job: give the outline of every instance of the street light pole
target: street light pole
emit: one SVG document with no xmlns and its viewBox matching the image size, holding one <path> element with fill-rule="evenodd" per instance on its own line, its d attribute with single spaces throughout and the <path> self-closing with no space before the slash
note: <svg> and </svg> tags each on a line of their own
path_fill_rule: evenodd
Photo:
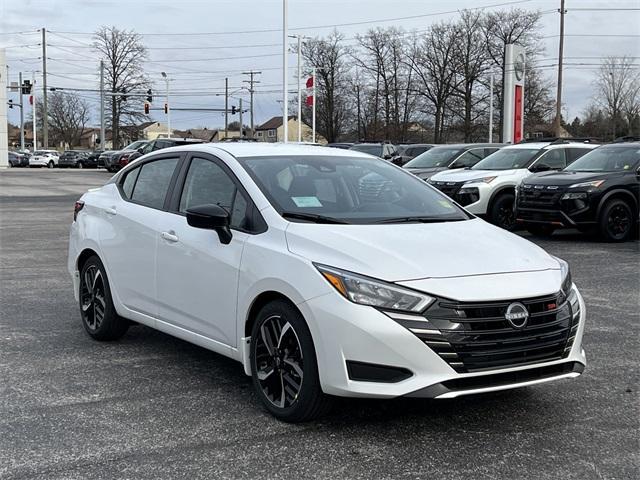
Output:
<svg viewBox="0 0 640 480">
<path fill-rule="evenodd" d="M 283 0 L 283 73 L 283 101 L 282 114 L 284 143 L 288 143 L 288 63 L 287 59 L 288 51 L 287 53 L 288 23 L 288 4 L 287 0 Z"/>
<path fill-rule="evenodd" d="M 490 86 L 489 109 L 489 129 L 488 142 L 493 144 L 493 132 L 494 110 L 494 74 L 492 71 L 490 74 Z"/>
<path fill-rule="evenodd" d="M 560 15 L 560 27 L 559 44 L 558 67 L 557 86 L 556 109 L 556 116 L 554 124 L 555 135 L 560 138 L 561 134 L 561 119 L 562 97 L 563 67 L 564 34 L 564 21 L 566 12 L 565 7 L 565 0 L 561 0 L 561 6 L 559 11 Z"/>
<path fill-rule="evenodd" d="M 20 103 L 19 101 L 20 113 L 20 138 L 21 152 L 24 152 L 24 115 L 23 92 L 23 81 L 22 72 L 19 72 L 19 95 Z"/>
</svg>

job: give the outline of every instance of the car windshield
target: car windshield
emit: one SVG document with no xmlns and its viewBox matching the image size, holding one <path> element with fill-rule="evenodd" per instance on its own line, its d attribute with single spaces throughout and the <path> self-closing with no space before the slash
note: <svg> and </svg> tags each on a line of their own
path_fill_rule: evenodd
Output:
<svg viewBox="0 0 640 480">
<path fill-rule="evenodd" d="M 416 157 L 404 165 L 405 168 L 422 168 L 443 167 L 447 167 L 451 161 L 459 155 L 462 151 L 462 149 L 458 147 L 450 147 L 446 148 L 442 147 L 434 147 Z"/>
<path fill-rule="evenodd" d="M 378 157 L 382 157 L 382 145 L 359 144 L 360 145 L 354 145 L 349 149 L 373 155 Z"/>
<path fill-rule="evenodd" d="M 139 140 L 132 143 L 125 147 L 124 150 L 135 150 L 141 147 L 147 143 L 147 142 L 143 140 Z"/>
<path fill-rule="evenodd" d="M 283 217 L 298 221 L 310 221 L 318 223 L 339 223 L 358 224 L 455 221 L 469 219 L 468 215 L 448 198 L 419 179 L 386 162 L 357 157 L 327 156 L 271 156 L 267 157 L 247 157 L 238 159 L 274 207 Z"/>
<path fill-rule="evenodd" d="M 519 169 L 528 167 L 542 150 L 539 148 L 509 148 L 507 147 L 495 152 L 476 164 L 472 169 L 477 170 L 498 170 Z"/>
<path fill-rule="evenodd" d="M 604 172 L 627 171 L 635 170 L 640 163 L 640 149 L 638 145 L 630 146 L 607 146 L 594 149 L 577 160 L 565 169 L 567 171 L 590 172 Z"/>
</svg>

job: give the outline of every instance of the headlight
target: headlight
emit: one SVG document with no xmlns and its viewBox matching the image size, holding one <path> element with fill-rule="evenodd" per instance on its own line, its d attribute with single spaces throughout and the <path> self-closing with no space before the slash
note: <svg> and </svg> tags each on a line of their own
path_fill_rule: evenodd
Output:
<svg viewBox="0 0 640 480">
<path fill-rule="evenodd" d="M 554 259 L 558 262 L 560 266 L 562 279 L 561 288 L 564 294 L 568 295 L 570 291 L 573 284 L 569 266 L 567 262 L 557 257 L 553 256 Z"/>
<path fill-rule="evenodd" d="M 433 302 L 434 298 L 419 292 L 349 272 L 321 265 L 315 265 L 318 270 L 331 285 L 342 295 L 347 299 L 357 304 L 373 306 L 384 309 L 416 312 L 420 312 Z"/>
<path fill-rule="evenodd" d="M 570 186 L 569 188 L 588 187 L 598 188 L 601 184 L 605 182 L 605 180 L 595 180 L 597 181 L 592 181 L 579 183 L 571 185 Z"/>
<path fill-rule="evenodd" d="M 495 178 L 496 180 L 497 176 L 488 176 L 490 177 L 485 177 L 471 180 L 467 181 L 464 185 L 466 185 L 474 183 L 491 183 Z"/>
</svg>

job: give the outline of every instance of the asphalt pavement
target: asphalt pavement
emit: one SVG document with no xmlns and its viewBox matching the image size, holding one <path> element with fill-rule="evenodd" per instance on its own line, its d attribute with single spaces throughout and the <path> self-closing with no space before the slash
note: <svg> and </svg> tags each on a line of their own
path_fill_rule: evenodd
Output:
<svg viewBox="0 0 640 480">
<path fill-rule="evenodd" d="M 518 390 L 450 400 L 399 399 L 390 401 L 340 400 L 333 414 L 319 421 L 295 426 L 277 421 L 262 408 L 239 363 L 142 326 L 133 327 L 120 342 L 95 343 L 84 333 L 66 267 L 68 233 L 74 202 L 83 191 L 106 182 L 111 175 L 103 171 L 12 169 L 0 172 L 0 479 L 112 479 L 335 478 L 540 479 L 631 479 L 640 477 L 639 445 L 640 243 L 605 244 L 570 231 L 536 243 L 570 263 L 575 281 L 586 300 L 588 317 L 584 342 L 589 364 L 582 377 Z"/>
</svg>

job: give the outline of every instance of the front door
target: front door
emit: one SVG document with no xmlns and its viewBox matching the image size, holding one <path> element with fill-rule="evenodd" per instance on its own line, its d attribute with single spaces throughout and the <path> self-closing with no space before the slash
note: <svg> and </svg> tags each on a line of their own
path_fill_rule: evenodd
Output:
<svg viewBox="0 0 640 480">
<path fill-rule="evenodd" d="M 179 184 L 175 188 L 180 200 L 173 212 L 162 219 L 160 227 L 157 260 L 158 319 L 232 347 L 237 347 L 236 328 L 237 292 L 239 269 L 243 248 L 248 235 L 241 230 L 247 212 L 248 204 L 245 194 L 237 188 L 236 182 L 220 160 L 206 154 L 192 154 L 181 189 Z M 221 243 L 215 231 L 189 227 L 185 216 L 187 209 L 206 204 L 217 204 L 230 211 L 232 239 L 228 245 Z"/>
</svg>

